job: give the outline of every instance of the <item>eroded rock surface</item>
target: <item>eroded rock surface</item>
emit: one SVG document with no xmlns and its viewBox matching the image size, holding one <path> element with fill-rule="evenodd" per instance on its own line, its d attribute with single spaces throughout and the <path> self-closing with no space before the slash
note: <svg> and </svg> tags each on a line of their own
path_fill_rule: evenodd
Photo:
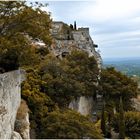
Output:
<svg viewBox="0 0 140 140">
<path fill-rule="evenodd" d="M 22 139 L 21 135 L 17 132 L 13 131 L 12 134 L 11 139 Z"/>
<path fill-rule="evenodd" d="M 20 106 L 18 109 L 18 110 L 15 123 L 15 131 L 19 133 L 23 139 L 30 139 L 30 126 L 29 117 L 29 113 L 28 113 L 29 111 L 28 106 L 24 100 L 22 98 Z"/>
<path fill-rule="evenodd" d="M 94 56 L 98 64 L 99 69 L 100 69 L 102 64 L 102 60 L 100 55 L 98 51 L 96 51 L 96 48 L 99 46 L 95 44 L 91 37 L 89 32 L 89 28 L 79 28 L 75 30 L 76 29 L 71 29 L 66 23 L 62 22 L 54 21 L 52 24 L 51 34 L 53 38 L 52 45 L 51 44 L 51 49 L 54 54 L 59 57 L 63 57 L 71 52 L 71 50 L 75 49 L 78 50 L 82 50 L 88 53 L 90 57 L 91 56 Z"/>
<path fill-rule="evenodd" d="M 14 70 L 16 71 L 9 72 L 2 74 L 0 74 L 0 139 L 9 139 L 13 136 L 14 130 L 14 126 L 16 118 L 17 111 L 20 105 L 21 99 L 21 83 L 25 78 L 25 72 L 22 70 Z"/>
<path fill-rule="evenodd" d="M 88 97 L 82 96 L 74 100 L 70 103 L 69 108 L 70 108 L 77 111 L 83 115 L 87 115 L 92 113 L 93 111 L 94 101 L 92 97 Z"/>
</svg>

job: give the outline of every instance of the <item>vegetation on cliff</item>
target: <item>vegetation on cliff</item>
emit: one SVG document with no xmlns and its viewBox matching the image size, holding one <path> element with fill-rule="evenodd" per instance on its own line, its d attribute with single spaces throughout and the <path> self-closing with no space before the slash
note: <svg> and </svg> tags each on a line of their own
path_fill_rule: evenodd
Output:
<svg viewBox="0 0 140 140">
<path fill-rule="evenodd" d="M 140 128 L 139 124 L 140 118 L 137 117 L 135 117 L 139 115 L 135 111 L 132 100 L 132 98 L 136 98 L 138 93 L 139 93 L 138 86 L 138 84 L 130 78 L 111 67 L 109 68 L 103 69 L 101 73 L 101 78 L 99 83 L 100 83 L 99 87 L 100 94 L 102 94 L 105 101 L 105 122 L 107 122 L 103 125 L 107 127 L 101 130 L 106 131 L 106 135 L 110 133 L 111 135 L 111 131 L 110 127 L 114 127 L 111 129 L 113 129 L 117 132 L 119 132 L 119 137 L 122 138 L 128 137 L 133 138 L 139 138 Z M 132 120 L 128 119 L 127 120 L 126 114 L 129 114 L 129 118 L 132 114 Z M 133 113 L 128 113 L 127 111 L 131 111 Z M 108 138 L 112 137 L 109 134 Z M 133 127 L 132 129 L 128 128 L 130 127 Z M 131 131 L 136 131 L 136 133 L 134 132 Z M 134 114 L 136 113 L 136 116 Z M 112 123 L 113 125 L 110 124 Z M 132 132 L 127 132 L 130 131 Z M 121 98 L 121 102 L 120 100 Z"/>
<path fill-rule="evenodd" d="M 46 12 L 39 9 L 44 5 L 38 3 L 28 6 L 27 7 L 26 2 L 22 1 L 18 2 L 10 1 L 1 1 L 0 4 L 0 55 L 0 68 L 1 72 L 3 72 L 16 69 L 20 66 L 22 66 L 28 64 L 32 65 L 35 64 L 40 61 L 40 58 L 36 56 L 35 49 L 31 44 L 29 40 L 28 39 L 27 35 L 32 37 L 33 39 L 35 38 L 39 38 L 45 42 L 46 44 L 50 44 L 51 40 L 50 34 L 49 31 L 51 24 L 51 22 L 50 15 Z M 32 60 L 32 63 L 30 63 L 30 60 Z"/>
<path fill-rule="evenodd" d="M 49 113 L 47 117 L 43 120 L 43 124 L 42 128 L 43 128 L 41 132 L 41 138 L 59 138 L 63 139 L 64 138 L 71 139 L 75 138 L 76 139 L 88 138 L 97 139 L 103 138 L 101 134 L 101 131 L 95 127 L 94 123 L 91 123 L 89 118 L 82 115 L 74 111 L 70 110 L 60 111 L 59 110 Z"/>
<path fill-rule="evenodd" d="M 130 78 L 120 72 L 115 70 L 116 69 L 112 68 L 113 67 L 102 70 L 100 84 L 100 93 L 102 93 L 105 99 L 106 105 L 107 106 L 113 109 L 113 108 L 119 111 L 119 105 L 120 97 L 122 97 L 124 108 L 125 111 L 134 109 L 133 108 L 132 102 L 131 100 L 132 98 L 137 96 L 138 92 L 138 84 Z"/>
<path fill-rule="evenodd" d="M 88 96 L 94 96 L 97 87 L 94 86 L 94 82 L 97 81 L 97 64 L 94 58 L 95 57 L 88 57 L 87 53 L 80 51 L 73 51 L 71 54 L 64 59 L 58 59 L 54 56 L 50 54 L 48 54 L 44 60 L 42 60 L 40 64 L 33 68 L 30 68 L 30 66 L 26 67 L 27 76 L 27 80 L 24 83 L 22 87 L 22 97 L 26 100 L 31 111 L 30 119 L 32 123 L 31 124 L 34 129 L 36 129 L 36 131 L 38 138 L 47 136 L 47 133 L 44 125 L 45 125 L 43 120 L 47 119 L 46 118 L 51 112 L 56 110 L 60 108 L 60 110 L 67 109 L 70 102 L 74 99 L 83 95 Z M 77 136 L 72 138 L 80 138 L 79 134 L 77 134 Z M 54 136 L 50 136 L 50 134 L 49 133 L 48 137 L 57 138 Z M 89 72 L 92 74 L 85 74 L 85 72 Z M 65 138 L 68 138 L 69 136 L 65 134 Z M 44 128 L 44 132 L 40 133 L 41 129 L 43 131 Z M 62 137 L 58 135 L 58 139 Z M 85 126 L 80 125 L 79 127 L 83 127 Z M 70 128 L 68 130 L 73 132 Z M 76 124 L 75 123 L 75 127 L 78 127 Z M 91 124 L 90 120 L 86 120 L 90 122 Z M 79 118 L 82 117 L 82 114 Z M 95 129 L 90 128 L 93 130 Z M 79 131 L 74 132 L 75 133 Z M 66 115 L 65 111 L 64 112 Z M 72 118 L 72 113 L 71 116 Z M 50 124 L 51 126 L 51 121 Z M 86 130 L 85 133 L 86 135 Z M 77 118 L 78 119 L 78 115 Z"/>
<path fill-rule="evenodd" d="M 140 137 L 140 112 L 132 111 L 127 111 L 129 112 L 125 112 L 124 115 L 125 131 L 125 133 L 126 137 L 134 139 L 139 139 Z M 119 132 L 119 114 L 116 114 L 113 120 L 112 121 L 112 127 L 116 130 L 114 131 Z"/>
<path fill-rule="evenodd" d="M 44 125 L 44 121 L 49 116 L 52 111 L 54 112 L 59 109 L 62 110 L 67 107 L 71 100 L 82 95 L 86 95 L 87 96 L 95 94 L 94 84 L 97 80 L 97 76 L 98 72 L 97 64 L 94 57 L 88 57 L 88 54 L 84 52 L 73 51 L 71 55 L 66 58 L 62 60 L 58 59 L 54 56 L 50 54 L 47 48 L 49 47 L 51 41 L 51 37 L 49 32 L 51 24 L 51 20 L 49 14 L 39 9 L 44 5 L 37 3 L 27 6 L 25 2 L 16 2 L 10 1 L 8 2 L 0 2 L 0 10 L 1 14 L 0 25 L 0 54 L 0 68 L 1 72 L 4 72 L 17 69 L 17 68 L 21 67 L 25 69 L 27 73 L 27 80 L 23 83 L 22 88 L 22 96 L 26 101 L 29 107 L 30 111 L 30 118 L 31 128 L 35 130 L 37 138 L 50 138 L 54 136 L 48 135 L 43 135 L 49 132 Z M 71 132 L 71 138 L 90 137 L 96 136 L 93 138 L 101 138 L 102 136 L 99 132 L 99 130 L 93 129 L 94 124 L 90 125 L 92 122 L 88 119 L 84 121 L 90 126 L 84 124 L 77 124 L 79 119 L 84 116 L 77 114 L 72 111 L 64 111 L 63 113 L 67 116 L 76 117 L 77 123 L 72 125 L 74 127 L 69 126 L 69 121 L 64 123 L 68 126 L 63 126 L 67 132 L 62 138 L 68 138 Z M 30 38 L 34 39 L 37 38 L 41 39 L 42 41 L 46 43 L 46 48 L 38 48 L 32 44 Z M 88 127 L 88 129 L 85 129 L 85 135 L 80 135 L 78 129 L 84 129 L 84 127 Z M 54 119 L 57 123 L 61 123 L 57 119 L 61 113 L 57 113 Z M 53 124 L 53 122 L 49 122 L 49 126 Z M 57 138 L 61 138 L 63 136 L 59 135 Z M 55 129 L 52 131 L 56 131 Z"/>
<path fill-rule="evenodd" d="M 40 10 L 43 5 L 37 2 L 26 5 L 26 2 L 20 1 L 21 2 L 7 1 L 1 1 L 0 6 L 0 72 L 4 72 L 17 69 L 17 68 L 21 67 L 25 69 L 27 73 L 27 78 L 22 87 L 22 98 L 26 100 L 30 110 L 30 116 L 31 128 L 35 130 L 37 139 L 38 138 L 103 138 L 102 133 L 92 120 L 73 111 L 68 108 L 69 103 L 74 99 L 81 96 L 92 96 L 95 100 L 97 94 L 102 94 L 105 101 L 105 105 L 103 109 L 103 119 L 102 128 L 105 138 L 110 128 L 111 123 L 112 121 L 112 126 L 118 133 L 119 118 L 113 111 L 119 112 L 119 99 L 121 97 L 124 111 L 128 111 L 133 109 L 131 99 L 137 95 L 137 83 L 131 79 L 117 71 L 113 68 L 109 68 L 102 70 L 101 79 L 99 79 L 99 70 L 94 56 L 90 57 L 85 52 L 73 50 L 71 54 L 62 59 L 57 58 L 49 52 L 49 47 L 51 43 L 50 29 L 51 25 L 51 21 L 50 14 L 44 11 Z M 125 123 L 126 129 L 124 130 L 126 135 L 131 138 L 139 138 L 139 113 L 134 114 L 134 112 L 126 112 L 122 118 Z M 45 48 L 39 48 L 31 43 L 30 37 L 33 39 L 38 38 L 45 42 L 46 46 Z M 132 125 L 134 129 L 130 129 Z M 99 86 L 97 83 L 99 80 Z"/>
</svg>

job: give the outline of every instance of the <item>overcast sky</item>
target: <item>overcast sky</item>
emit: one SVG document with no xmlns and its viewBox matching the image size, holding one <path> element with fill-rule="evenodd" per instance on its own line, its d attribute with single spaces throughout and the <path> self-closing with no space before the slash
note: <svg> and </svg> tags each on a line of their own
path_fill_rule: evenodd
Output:
<svg viewBox="0 0 140 140">
<path fill-rule="evenodd" d="M 68 1 L 62 0 L 64 1 L 58 1 L 60 0 L 54 1 L 53 0 L 46 3 L 50 3 L 49 4 L 48 8 L 51 13 L 53 20 L 59 21 L 63 21 L 69 24 L 74 22 L 75 21 L 77 22 L 77 26 L 79 27 L 83 26 L 84 27 L 89 27 L 90 29 L 90 33 L 92 37 L 94 42 L 99 45 L 99 49 L 103 58 L 114 57 L 112 58 L 125 57 L 140 57 L 140 0 L 102 0 L 80 1 L 81 0 L 73 1 Z"/>
</svg>

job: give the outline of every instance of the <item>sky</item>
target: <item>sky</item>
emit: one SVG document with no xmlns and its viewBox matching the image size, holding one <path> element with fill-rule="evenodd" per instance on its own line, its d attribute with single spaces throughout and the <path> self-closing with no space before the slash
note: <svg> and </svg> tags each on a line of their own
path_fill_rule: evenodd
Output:
<svg viewBox="0 0 140 140">
<path fill-rule="evenodd" d="M 68 23 L 66 24 L 71 24 L 75 21 L 77 22 L 77 26 L 80 27 L 89 27 L 90 29 L 90 34 L 95 44 L 98 44 L 101 55 L 103 59 L 108 58 L 117 58 L 136 57 L 140 57 L 140 0 L 93 0 L 87 1 L 85 0 L 81 1 L 80 0 L 74 1 L 76 0 L 68 1 L 64 0 L 60 1 L 59 0 L 55 1 L 53 0 L 51 1 L 47 1 L 48 5 L 48 9 L 51 13 L 51 17 L 56 21 L 62 21 Z"/>
</svg>

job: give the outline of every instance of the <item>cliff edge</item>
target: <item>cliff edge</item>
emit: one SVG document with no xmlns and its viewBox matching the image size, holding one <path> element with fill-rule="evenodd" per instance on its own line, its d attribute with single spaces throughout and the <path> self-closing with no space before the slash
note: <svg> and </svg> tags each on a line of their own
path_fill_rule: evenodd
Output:
<svg viewBox="0 0 140 140">
<path fill-rule="evenodd" d="M 25 72 L 22 70 L 16 70 L 14 71 L 1 74 L 0 75 L 0 139 L 10 139 L 14 137 L 15 138 L 21 138 L 19 134 L 18 133 L 14 131 L 14 127 L 16 119 L 17 112 L 21 102 L 21 84 L 25 79 Z"/>
<path fill-rule="evenodd" d="M 64 57 L 71 52 L 71 50 L 75 49 L 78 50 L 82 50 L 88 53 L 90 57 L 91 56 L 94 56 L 98 64 L 99 69 L 101 69 L 102 63 L 102 59 L 99 53 L 95 48 L 96 48 L 99 46 L 95 44 L 91 37 L 89 32 L 89 28 L 80 28 L 76 29 L 72 28 L 64 22 L 54 21 L 52 24 L 52 29 L 50 31 L 53 39 L 51 47 L 51 51 L 58 57 Z"/>
<path fill-rule="evenodd" d="M 71 53 L 72 50 L 82 50 L 88 53 L 89 56 L 94 56 L 94 57 L 97 62 L 97 63 L 99 70 L 99 74 L 101 71 L 102 63 L 102 59 L 98 51 L 96 51 L 96 48 L 99 46 L 95 44 L 90 35 L 89 28 L 73 28 L 72 25 L 70 26 L 63 22 L 59 21 L 54 21 L 52 24 L 51 34 L 53 38 L 52 44 L 51 46 L 51 50 L 55 55 L 57 57 L 62 58 Z M 74 100 L 70 103 L 69 108 L 73 109 L 79 112 L 84 115 L 92 114 L 93 112 L 93 107 L 95 104 L 95 100 L 94 102 L 93 97 L 86 97 L 82 96 L 77 99 Z M 98 76 L 98 79 L 100 79 L 100 73 Z M 98 82 L 94 84 L 98 85 Z"/>
</svg>

